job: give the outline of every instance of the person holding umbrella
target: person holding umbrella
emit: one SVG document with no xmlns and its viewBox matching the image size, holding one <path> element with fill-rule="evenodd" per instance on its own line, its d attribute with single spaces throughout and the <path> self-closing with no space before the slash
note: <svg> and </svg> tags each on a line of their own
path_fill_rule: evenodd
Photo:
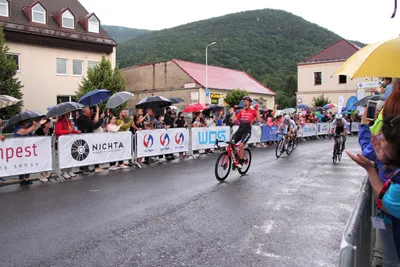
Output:
<svg viewBox="0 0 400 267">
<path fill-rule="evenodd" d="M 39 127 L 47 122 L 46 118 L 42 118 L 38 124 L 35 120 L 31 124 L 29 119 L 21 121 L 20 121 L 18 125 L 15 128 L 14 133 L 14 137 L 23 137 L 32 136 L 33 134 Z M 25 185 L 32 184 L 32 181 L 29 180 L 29 174 L 21 174 L 23 175 L 19 175 L 20 185 Z"/>
</svg>

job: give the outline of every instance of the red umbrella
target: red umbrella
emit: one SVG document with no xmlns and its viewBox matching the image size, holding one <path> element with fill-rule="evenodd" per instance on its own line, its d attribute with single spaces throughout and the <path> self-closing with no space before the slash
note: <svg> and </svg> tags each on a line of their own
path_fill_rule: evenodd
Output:
<svg viewBox="0 0 400 267">
<path fill-rule="evenodd" d="M 203 104 L 201 104 L 197 102 L 196 103 L 192 103 L 185 107 L 183 111 L 183 112 L 187 113 L 198 112 L 203 110 L 208 107 L 207 106 Z"/>
</svg>

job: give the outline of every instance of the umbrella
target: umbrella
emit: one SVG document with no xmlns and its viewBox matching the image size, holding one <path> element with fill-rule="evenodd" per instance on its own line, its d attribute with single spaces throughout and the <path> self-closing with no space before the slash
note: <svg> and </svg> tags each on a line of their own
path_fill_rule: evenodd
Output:
<svg viewBox="0 0 400 267">
<path fill-rule="evenodd" d="M 224 109 L 224 107 L 219 105 L 214 105 L 216 104 L 209 106 L 203 110 L 203 114 L 204 114 L 209 117 L 210 113 L 215 113 Z"/>
<path fill-rule="evenodd" d="M 168 100 L 169 100 L 173 103 L 171 104 L 175 104 L 180 103 L 185 101 L 181 98 L 177 97 L 171 97 L 173 98 L 168 98 Z"/>
<path fill-rule="evenodd" d="M 323 107 L 325 110 L 334 108 L 335 107 L 337 106 L 334 104 L 329 103 L 329 104 L 324 105 Z"/>
<path fill-rule="evenodd" d="M 0 109 L 3 108 L 16 104 L 22 100 L 20 100 L 11 96 L 5 95 L 0 95 Z"/>
<path fill-rule="evenodd" d="M 382 41 L 371 44 L 364 47 L 359 50 L 348 59 L 333 75 L 346 75 L 352 78 L 363 77 L 400 77 L 400 66 L 398 63 L 400 60 L 400 37 L 399 37 L 386 41 Z"/>
<path fill-rule="evenodd" d="M 24 112 L 14 116 L 8 120 L 7 125 L 4 127 L 7 128 L 17 124 L 22 121 L 29 120 L 34 120 L 36 121 L 42 119 L 45 115 L 41 113 L 34 111 L 24 111 Z"/>
<path fill-rule="evenodd" d="M 316 110 L 321 112 L 325 110 L 324 109 L 323 107 L 317 107 Z"/>
<path fill-rule="evenodd" d="M 282 114 L 291 114 L 297 111 L 295 110 L 297 109 L 291 108 L 287 108 L 283 110 L 282 109 Z"/>
<path fill-rule="evenodd" d="M 190 104 L 184 108 L 183 112 L 188 113 L 196 112 L 201 111 L 207 108 L 207 106 L 203 104 L 201 104 L 197 102 Z"/>
<path fill-rule="evenodd" d="M 240 108 L 244 108 L 244 102 L 245 101 L 241 100 L 238 106 Z M 257 101 L 256 100 L 252 100 L 251 106 L 252 105 L 258 104 L 257 103 Z"/>
<path fill-rule="evenodd" d="M 171 108 L 173 110 L 178 110 L 178 107 L 174 106 L 169 106 L 169 108 Z"/>
<path fill-rule="evenodd" d="M 154 110 L 156 109 L 160 109 L 171 105 L 171 101 L 164 97 L 160 96 L 150 96 L 141 100 L 136 104 L 136 108 L 144 109 L 151 108 Z"/>
<path fill-rule="evenodd" d="M 49 118 L 62 115 L 68 112 L 69 112 L 81 109 L 85 106 L 81 104 L 76 102 L 63 102 L 51 108 L 47 114 L 46 117 Z"/>
<path fill-rule="evenodd" d="M 106 107 L 107 108 L 114 109 L 119 106 L 123 104 L 132 99 L 134 95 L 133 94 L 129 92 L 123 91 L 124 92 L 119 92 L 110 97 L 107 102 Z"/>
<path fill-rule="evenodd" d="M 341 114 L 349 115 L 353 113 L 350 111 L 342 111 Z"/>
<path fill-rule="evenodd" d="M 101 103 L 110 97 L 110 92 L 109 90 L 101 89 L 97 89 L 95 90 L 90 92 L 81 97 L 78 102 L 81 104 L 88 106 L 94 106 Z"/>
<path fill-rule="evenodd" d="M 353 105 L 356 106 L 361 106 L 365 107 L 367 104 L 369 100 L 378 101 L 384 101 L 384 98 L 380 95 L 371 95 L 373 96 L 368 96 L 363 98 Z"/>
<path fill-rule="evenodd" d="M 306 109 L 310 108 L 306 105 L 304 104 L 300 104 L 296 106 L 296 108 L 301 109 Z"/>
</svg>

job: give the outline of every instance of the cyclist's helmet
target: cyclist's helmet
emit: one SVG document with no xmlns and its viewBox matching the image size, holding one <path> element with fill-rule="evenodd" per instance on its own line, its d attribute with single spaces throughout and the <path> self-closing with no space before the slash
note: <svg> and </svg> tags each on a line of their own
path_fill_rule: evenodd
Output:
<svg viewBox="0 0 400 267">
<path fill-rule="evenodd" d="M 285 115 L 284 118 L 285 121 L 289 121 L 291 119 L 290 115 Z"/>
<path fill-rule="evenodd" d="M 250 96 L 245 96 L 242 98 L 243 101 L 248 100 L 250 102 L 252 102 L 252 100 Z"/>
<path fill-rule="evenodd" d="M 340 120 L 344 117 L 343 116 L 342 114 L 338 114 L 334 117 L 338 120 Z"/>
</svg>

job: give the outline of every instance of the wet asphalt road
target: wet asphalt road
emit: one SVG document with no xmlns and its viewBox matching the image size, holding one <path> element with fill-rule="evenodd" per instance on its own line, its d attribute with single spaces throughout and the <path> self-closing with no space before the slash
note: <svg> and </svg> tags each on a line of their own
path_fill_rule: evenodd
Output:
<svg viewBox="0 0 400 267">
<path fill-rule="evenodd" d="M 214 177 L 214 164 L 217 156 L 203 156 L 199 159 L 154 164 L 141 169 L 120 170 L 112 173 L 108 172 L 62 183 L 41 184 L 37 181 L 33 186 L 21 188 L 17 185 L 0 188 L 0 244 L 1 266 L 218 266 L 337 266 L 341 235 L 358 193 L 365 172 L 344 156 L 339 165 L 333 167 L 331 159 L 332 141 L 320 140 L 300 144 L 298 148 L 290 157 L 284 156 L 277 160 L 274 149 L 252 149 L 253 161 L 248 175 L 241 177 L 235 172 L 231 173 L 226 182 L 219 184 Z M 347 145 L 348 151 L 359 151 L 356 137 L 350 137 Z"/>
</svg>

